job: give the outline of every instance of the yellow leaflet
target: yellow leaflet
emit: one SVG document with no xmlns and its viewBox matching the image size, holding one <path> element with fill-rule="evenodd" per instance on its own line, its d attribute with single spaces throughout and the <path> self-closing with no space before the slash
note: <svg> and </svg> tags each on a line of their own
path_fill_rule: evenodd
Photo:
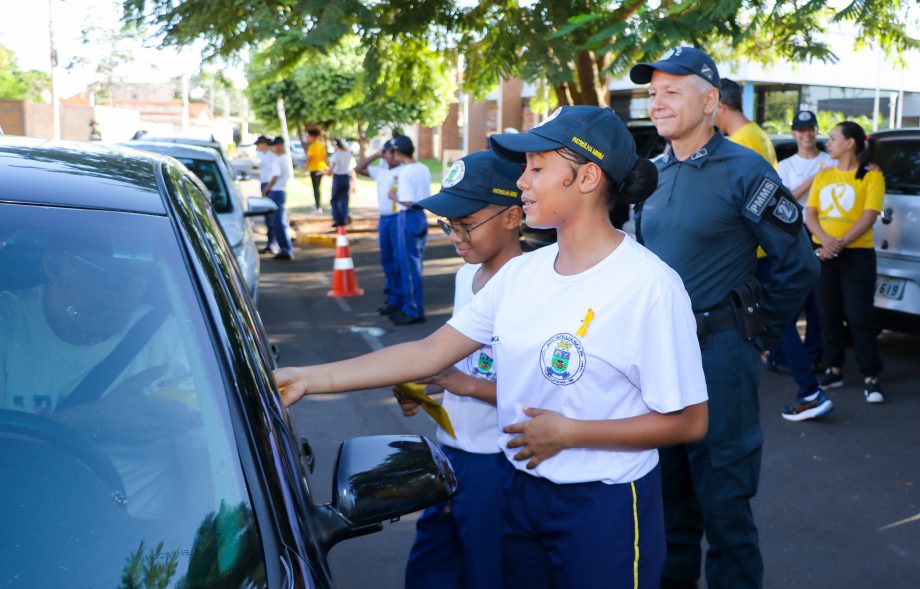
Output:
<svg viewBox="0 0 920 589">
<path fill-rule="evenodd" d="M 452 437 L 456 440 L 456 435 L 453 428 L 447 413 L 442 406 L 429 396 L 423 392 L 425 386 L 414 383 L 402 383 L 395 387 L 403 396 L 412 399 L 421 404 L 424 411 L 443 429 Z"/>
<path fill-rule="evenodd" d="M 575 335 L 579 337 L 584 337 L 586 334 L 589 325 L 593 319 L 595 315 L 593 309 L 589 308 L 584 318 L 581 326 L 578 330 Z"/>
</svg>

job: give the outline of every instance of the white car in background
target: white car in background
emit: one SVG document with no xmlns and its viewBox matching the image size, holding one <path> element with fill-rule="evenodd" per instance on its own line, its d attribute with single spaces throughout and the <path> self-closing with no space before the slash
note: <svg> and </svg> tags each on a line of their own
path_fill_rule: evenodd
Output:
<svg viewBox="0 0 920 589">
<path fill-rule="evenodd" d="M 120 144 L 131 148 L 170 156 L 179 161 L 201 180 L 210 195 L 212 204 L 228 242 L 231 246 L 238 265 L 244 277 L 253 300 L 257 300 L 260 263 L 249 217 L 274 213 L 278 206 L 270 199 L 259 196 L 246 199 L 242 197 L 231 173 L 220 153 L 210 148 L 169 142 L 136 140 Z"/>
</svg>

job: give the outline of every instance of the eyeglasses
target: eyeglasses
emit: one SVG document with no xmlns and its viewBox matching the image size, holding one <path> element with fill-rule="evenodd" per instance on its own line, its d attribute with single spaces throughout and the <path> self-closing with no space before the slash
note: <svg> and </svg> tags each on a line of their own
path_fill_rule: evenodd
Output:
<svg viewBox="0 0 920 589">
<path fill-rule="evenodd" d="M 487 223 L 507 211 L 511 207 L 504 207 L 503 209 L 481 222 L 472 226 L 462 223 L 453 224 L 448 222 L 443 219 L 438 219 L 437 223 L 445 235 L 449 236 L 455 231 L 460 240 L 465 243 L 469 243 L 471 239 L 471 232 L 475 229 Z"/>
</svg>

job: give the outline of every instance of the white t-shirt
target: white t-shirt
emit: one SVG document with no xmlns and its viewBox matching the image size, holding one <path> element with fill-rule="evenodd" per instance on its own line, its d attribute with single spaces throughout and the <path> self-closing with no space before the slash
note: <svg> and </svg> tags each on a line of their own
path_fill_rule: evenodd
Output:
<svg viewBox="0 0 920 589">
<path fill-rule="evenodd" d="M 498 442 L 498 418 L 496 406 L 474 398 L 455 395 L 445 390 L 442 405 L 449 416 L 457 438 L 455 439 L 440 427 L 436 430 L 439 443 L 473 453 L 482 454 L 498 453 L 500 449 Z M 480 378 L 496 381 L 497 373 L 491 346 L 487 344 L 454 366 L 462 372 Z M 467 305 L 473 298 L 473 280 L 481 264 L 466 264 L 458 270 L 455 281 L 454 314 Z"/>
<path fill-rule="evenodd" d="M 376 183 L 378 199 L 378 206 L 381 217 L 394 214 L 399 211 L 399 205 L 390 199 L 389 196 L 391 190 L 395 191 L 397 187 L 398 176 L 401 166 L 391 168 L 385 164 L 381 165 L 368 166 L 367 170 L 368 174 Z"/>
<path fill-rule="evenodd" d="M 91 368 L 108 356 L 129 330 L 129 326 L 106 340 L 93 345 L 79 345 L 66 342 L 58 337 L 46 320 L 43 305 L 45 286 L 40 286 L 17 292 L 0 292 L 0 333 L 7 334 L 0 339 L 0 408 L 47 415 L 51 413 L 62 397 L 71 392 L 83 379 Z M 168 475 L 173 468 L 171 440 L 164 439 L 141 446 L 133 446 L 111 441 L 98 444 L 120 473 L 129 499 L 128 513 L 136 517 L 153 517 L 174 509 L 167 502 L 176 494 L 169 489 L 175 480 Z M 173 382 L 190 375 L 175 318 L 168 318 L 109 387 L 109 391 L 126 379 L 152 367 L 163 366 L 166 371 L 156 383 Z M 141 307 L 128 322 L 133 324 L 149 311 L 150 307 Z"/>
<path fill-rule="evenodd" d="M 799 186 L 807 179 L 813 176 L 823 168 L 832 168 L 838 163 L 825 152 L 821 151 L 816 157 L 808 159 L 795 154 L 779 162 L 778 167 L 778 173 L 783 183 L 788 189 L 793 190 Z M 804 207 L 810 192 L 806 191 L 797 201 Z"/>
<path fill-rule="evenodd" d="M 475 341 L 492 344 L 495 361 L 502 367 L 497 390 L 499 428 L 531 419 L 523 413 L 524 406 L 552 410 L 571 418 L 590 420 L 629 418 L 655 411 L 666 414 L 708 400 L 695 324 L 688 295 L 679 276 L 657 257 L 624 234 L 624 240 L 609 256 L 588 270 L 572 276 L 559 275 L 554 268 L 559 246 L 555 244 L 510 260 L 466 306 L 456 312 L 448 324 Z M 635 481 L 651 471 L 658 462 L 657 450 L 611 451 L 578 448 L 566 449 L 527 472 L 560 483 L 601 481 L 610 484 Z M 516 468 L 526 470 L 526 462 L 514 461 L 512 456 L 520 450 L 506 448 L 513 436 L 499 432 L 499 445 Z M 594 312 L 583 337 L 577 334 L 590 309 Z"/>
<path fill-rule="evenodd" d="M 268 181 L 277 176 L 278 178 L 269 191 L 284 191 L 290 174 L 287 157 L 286 155 L 281 155 L 273 154 L 273 158 L 271 162 L 271 174 Z"/>
<path fill-rule="evenodd" d="M 419 162 L 414 162 L 402 165 L 398 178 L 398 186 L 397 190 L 398 200 L 402 202 L 417 202 L 430 196 L 431 175 L 429 169 L 423 164 Z M 406 207 L 400 207 L 400 210 L 406 210 Z"/>
<path fill-rule="evenodd" d="M 264 184 L 269 182 L 273 176 L 273 161 L 277 159 L 274 153 L 270 151 L 262 153 L 260 164 L 259 175 L 260 183 Z"/>
<path fill-rule="evenodd" d="M 356 166 L 353 156 L 349 151 L 335 150 L 335 152 L 330 156 L 328 165 L 334 175 L 348 175 Z"/>
</svg>

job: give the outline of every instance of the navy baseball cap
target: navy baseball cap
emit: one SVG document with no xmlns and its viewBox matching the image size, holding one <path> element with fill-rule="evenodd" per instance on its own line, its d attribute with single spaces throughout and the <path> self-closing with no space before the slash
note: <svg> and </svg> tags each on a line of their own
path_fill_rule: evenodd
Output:
<svg viewBox="0 0 920 589">
<path fill-rule="evenodd" d="M 585 157 L 596 164 L 615 182 L 621 183 L 638 160 L 634 139 L 618 116 L 609 108 L 582 106 L 561 106 L 541 123 L 524 133 L 502 134 L 493 134 L 490 138 L 491 147 L 500 157 L 516 163 L 526 163 L 525 153 L 538 153 L 566 148 Z"/>
<path fill-rule="evenodd" d="M 637 84 L 646 84 L 650 82 L 655 69 L 675 75 L 698 75 L 719 90 L 720 86 L 720 78 L 716 64 L 709 55 L 695 48 L 685 46 L 669 49 L 658 61 L 649 63 L 644 62 L 634 65 L 630 71 L 630 79 Z"/>
<path fill-rule="evenodd" d="M 395 150 L 408 155 L 414 154 L 414 146 L 411 139 L 408 136 L 400 135 L 389 140 L 391 144 L 391 149 L 395 149 Z"/>
<path fill-rule="evenodd" d="M 381 149 L 381 152 L 386 152 L 395 149 L 392 138 L 390 139 L 385 142 L 384 143 Z"/>
<path fill-rule="evenodd" d="M 816 117 L 814 113 L 810 111 L 800 111 L 794 117 L 791 125 L 793 130 L 800 130 L 807 127 L 811 127 L 817 130 L 818 126 Z"/>
<path fill-rule="evenodd" d="M 443 181 L 439 193 L 419 201 L 416 206 L 428 210 L 437 215 L 448 218 L 460 218 L 465 217 L 491 204 L 506 206 L 521 206 L 521 192 L 516 184 L 521 174 L 520 166 L 502 159 L 492 151 L 486 150 L 468 155 L 453 163 Z"/>
</svg>

